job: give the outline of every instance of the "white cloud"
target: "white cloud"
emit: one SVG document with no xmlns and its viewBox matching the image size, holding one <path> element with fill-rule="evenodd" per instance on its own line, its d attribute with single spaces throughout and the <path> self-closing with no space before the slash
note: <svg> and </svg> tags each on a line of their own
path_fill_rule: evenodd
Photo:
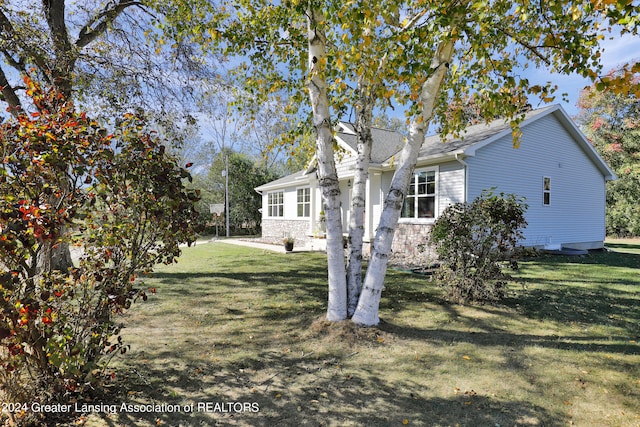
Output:
<svg viewBox="0 0 640 427">
<path fill-rule="evenodd" d="M 601 59 L 605 70 L 616 68 L 634 60 L 640 60 L 640 37 L 627 34 L 626 35 L 616 37 L 612 39 L 605 39 L 601 44 L 603 51 Z"/>
</svg>

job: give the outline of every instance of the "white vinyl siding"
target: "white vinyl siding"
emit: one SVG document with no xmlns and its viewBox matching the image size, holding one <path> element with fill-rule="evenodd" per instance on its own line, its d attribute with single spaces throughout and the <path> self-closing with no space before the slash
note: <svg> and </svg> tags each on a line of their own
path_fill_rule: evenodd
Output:
<svg viewBox="0 0 640 427">
<path fill-rule="evenodd" d="M 603 176 L 564 127 L 552 114 L 522 127 L 523 134 L 520 149 L 513 148 L 510 134 L 477 150 L 476 155 L 465 159 L 468 165 L 469 201 L 478 196 L 483 190 L 495 187 L 494 193 L 512 193 L 525 197 L 528 208 L 526 214 L 528 225 L 524 231 L 525 239 L 524 244 L 537 246 L 553 244 L 604 241 L 605 180 Z M 550 205 L 544 205 L 543 177 L 550 179 Z"/>
<path fill-rule="evenodd" d="M 445 209 L 449 206 L 456 203 L 464 202 L 465 188 L 465 173 L 464 166 L 460 163 L 456 161 L 452 162 L 444 163 L 439 166 L 438 177 L 438 187 L 437 191 L 438 197 L 438 212 L 437 216 L 440 216 Z"/>
</svg>

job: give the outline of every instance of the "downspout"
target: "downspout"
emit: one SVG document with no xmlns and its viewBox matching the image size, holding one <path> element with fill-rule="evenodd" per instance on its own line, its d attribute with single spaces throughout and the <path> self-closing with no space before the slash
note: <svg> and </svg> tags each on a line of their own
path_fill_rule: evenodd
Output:
<svg viewBox="0 0 640 427">
<path fill-rule="evenodd" d="M 254 191 L 261 196 L 261 201 L 260 206 L 261 206 L 258 210 L 260 214 L 261 217 L 260 222 L 261 235 L 263 235 L 262 230 L 262 226 L 264 219 L 264 208 L 263 210 L 264 204 L 264 193 L 256 188 L 254 188 Z"/>
<path fill-rule="evenodd" d="M 309 183 L 310 197 L 310 217 L 308 235 L 315 237 L 317 228 L 316 221 L 316 214 L 319 215 L 317 196 L 317 180 L 311 179 Z"/>
<path fill-rule="evenodd" d="M 464 168 L 464 198 L 463 202 L 467 203 L 468 199 L 468 164 L 463 160 L 459 157 L 461 153 L 455 153 L 455 160 L 459 162 Z"/>
</svg>

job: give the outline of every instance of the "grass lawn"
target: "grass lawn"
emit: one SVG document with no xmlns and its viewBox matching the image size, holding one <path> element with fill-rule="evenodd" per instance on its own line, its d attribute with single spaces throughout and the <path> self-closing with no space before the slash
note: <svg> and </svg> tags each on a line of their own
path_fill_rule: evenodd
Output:
<svg viewBox="0 0 640 427">
<path fill-rule="evenodd" d="M 279 254 L 222 243 L 204 244 L 185 250 L 180 263 L 162 268 L 145 284 L 158 290 L 147 302 L 136 304 L 125 317 L 124 340 L 132 345 L 129 352 L 115 361 L 111 368 L 118 384 L 103 404 L 151 404 L 180 405 L 181 410 L 138 413 L 118 410 L 115 414 L 93 413 L 83 418 L 85 426 L 306 426 L 640 426 L 640 243 L 611 242 L 616 252 L 592 254 L 584 257 L 545 256 L 524 263 L 508 300 L 500 307 L 472 307 L 446 303 L 441 290 L 422 276 L 389 270 L 381 307 L 382 325 L 374 329 L 355 328 L 348 323 L 330 324 L 322 320 L 326 307 L 326 261 L 322 253 Z"/>
</svg>

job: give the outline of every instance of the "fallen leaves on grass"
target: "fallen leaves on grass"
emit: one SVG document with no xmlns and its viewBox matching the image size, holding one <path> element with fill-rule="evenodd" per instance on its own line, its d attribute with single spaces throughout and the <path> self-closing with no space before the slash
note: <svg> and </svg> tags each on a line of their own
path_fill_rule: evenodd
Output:
<svg viewBox="0 0 640 427">
<path fill-rule="evenodd" d="M 454 394 L 457 395 L 463 394 L 461 395 L 472 397 L 477 396 L 477 392 L 474 390 L 473 389 L 469 390 L 465 390 L 462 394 L 460 388 L 456 387 L 454 389 Z"/>
<path fill-rule="evenodd" d="M 337 322 L 331 322 L 326 320 L 324 316 L 313 321 L 308 330 L 310 338 L 319 339 L 329 342 L 340 342 L 354 346 L 358 344 L 364 344 L 372 341 L 381 344 L 387 341 L 388 334 L 376 328 L 368 328 L 359 326 L 348 320 Z"/>
</svg>

